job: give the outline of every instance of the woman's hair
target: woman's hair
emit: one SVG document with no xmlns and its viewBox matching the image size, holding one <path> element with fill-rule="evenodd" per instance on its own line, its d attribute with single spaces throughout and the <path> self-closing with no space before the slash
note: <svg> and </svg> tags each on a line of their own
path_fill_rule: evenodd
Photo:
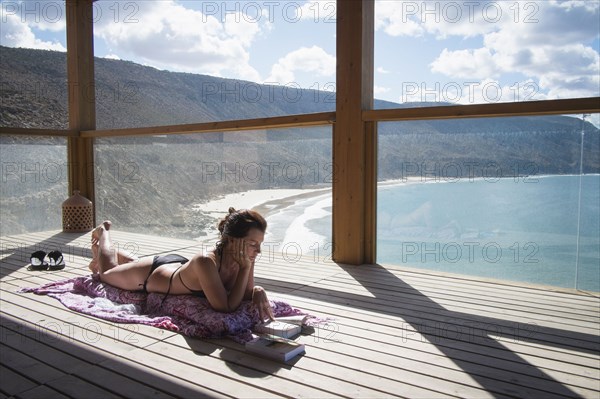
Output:
<svg viewBox="0 0 600 399">
<path fill-rule="evenodd" d="M 218 228 L 220 235 L 220 240 L 216 243 L 217 252 L 221 255 L 227 237 L 242 238 L 246 236 L 251 228 L 255 228 L 264 233 L 267 227 L 267 222 L 258 212 L 251 210 L 236 210 L 232 207 L 229 207 L 229 213 L 224 218 L 219 221 Z"/>
</svg>

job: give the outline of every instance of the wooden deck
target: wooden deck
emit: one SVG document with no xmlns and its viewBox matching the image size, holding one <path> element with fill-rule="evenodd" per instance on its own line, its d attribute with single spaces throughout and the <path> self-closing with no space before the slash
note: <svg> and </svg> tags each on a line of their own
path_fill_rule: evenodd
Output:
<svg viewBox="0 0 600 399">
<path fill-rule="evenodd" d="M 393 266 L 372 266 L 352 267 L 313 259 L 312 252 L 296 262 L 264 253 L 256 269 L 257 283 L 267 288 L 271 297 L 282 298 L 311 313 L 335 318 L 335 322 L 321 325 L 311 334 L 298 338 L 308 346 L 305 355 L 286 365 L 245 354 L 243 347 L 227 339 L 211 340 L 191 339 L 175 333 L 146 326 L 115 324 L 69 311 L 51 297 L 15 293 L 18 288 L 88 274 L 89 234 L 67 234 L 56 231 L 1 237 L 1 293 L 0 392 L 3 397 L 35 398 L 190 397 L 340 397 L 363 398 L 401 397 L 418 398 L 457 397 L 477 398 L 496 397 L 547 398 L 560 397 L 600 397 L 599 299 L 597 295 L 429 273 Z M 173 252 L 191 256 L 201 245 L 195 242 L 114 232 L 113 239 L 142 255 Z M 60 249 L 67 257 L 67 268 L 59 272 L 36 272 L 26 270 L 29 254 L 38 249 Z"/>
</svg>

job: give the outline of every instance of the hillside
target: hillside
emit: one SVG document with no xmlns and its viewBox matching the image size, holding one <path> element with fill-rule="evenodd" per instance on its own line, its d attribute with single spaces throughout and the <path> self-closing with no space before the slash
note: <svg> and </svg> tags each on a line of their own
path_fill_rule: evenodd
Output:
<svg viewBox="0 0 600 399">
<path fill-rule="evenodd" d="M 98 218 L 108 217 L 134 229 L 142 228 L 157 233 L 185 236 L 193 233 L 213 219 L 193 210 L 192 205 L 229 192 L 281 187 L 294 188 L 330 185 L 332 172 L 331 128 L 320 127 L 307 129 L 290 129 L 237 133 L 101 139 L 96 141 L 95 162 Z M 571 116 L 496 118 L 444 121 L 423 121 L 379 124 L 379 180 L 417 176 L 450 180 L 456 177 L 489 178 L 544 174 L 579 174 L 581 130 L 585 127 L 584 172 L 600 173 L 599 130 L 592 125 Z M 300 89 L 293 86 L 266 86 L 251 82 L 193 74 L 168 72 L 126 61 L 96 59 L 96 84 L 95 89 L 98 129 L 166 125 L 329 111 L 335 109 L 335 93 Z M 30 218 L 32 200 L 40 213 L 49 208 L 60 216 L 60 204 L 65 197 L 56 196 L 66 190 L 65 140 L 52 138 L 18 138 L 2 136 L 3 181 L 2 188 L 2 234 L 34 229 L 57 228 L 54 216 Z M 67 128 L 67 110 L 66 53 L 0 47 L 0 126 L 43 128 Z M 48 165 L 58 165 L 60 178 L 43 178 Z M 376 108 L 411 106 L 376 100 Z"/>
<path fill-rule="evenodd" d="M 124 61 L 96 58 L 95 63 L 97 115 L 97 129 L 149 126 L 249 118 L 318 112 L 335 109 L 335 96 L 331 93 L 299 89 L 294 86 L 267 86 L 245 81 L 217 78 L 211 76 L 169 72 Z M 2 80 L 2 107 L 0 115 L 4 126 L 63 128 L 67 126 L 67 95 L 66 54 L 61 52 L 0 47 Z"/>
</svg>

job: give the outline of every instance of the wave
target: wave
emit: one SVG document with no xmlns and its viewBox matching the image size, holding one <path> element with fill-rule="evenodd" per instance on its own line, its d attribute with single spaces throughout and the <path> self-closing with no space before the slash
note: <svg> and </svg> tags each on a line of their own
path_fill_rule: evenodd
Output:
<svg viewBox="0 0 600 399">
<path fill-rule="evenodd" d="M 322 220 L 330 216 L 331 212 L 326 209 L 331 207 L 331 193 L 320 194 L 310 198 L 298 200 L 291 205 L 268 217 L 269 231 L 264 241 L 286 244 L 293 243 L 300 245 L 303 251 L 308 251 L 313 244 L 322 245 L 328 240 L 328 237 L 316 231 L 308 226 L 309 222 L 317 220 Z"/>
</svg>

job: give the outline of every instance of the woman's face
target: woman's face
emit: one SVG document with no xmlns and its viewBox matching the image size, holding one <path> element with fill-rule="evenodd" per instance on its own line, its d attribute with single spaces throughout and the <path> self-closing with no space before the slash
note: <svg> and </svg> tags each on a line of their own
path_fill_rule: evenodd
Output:
<svg viewBox="0 0 600 399">
<path fill-rule="evenodd" d="M 246 244 L 246 248 L 247 254 L 253 263 L 257 257 L 261 252 L 261 245 L 264 240 L 264 233 L 258 229 L 252 227 L 244 238 Z"/>
</svg>

